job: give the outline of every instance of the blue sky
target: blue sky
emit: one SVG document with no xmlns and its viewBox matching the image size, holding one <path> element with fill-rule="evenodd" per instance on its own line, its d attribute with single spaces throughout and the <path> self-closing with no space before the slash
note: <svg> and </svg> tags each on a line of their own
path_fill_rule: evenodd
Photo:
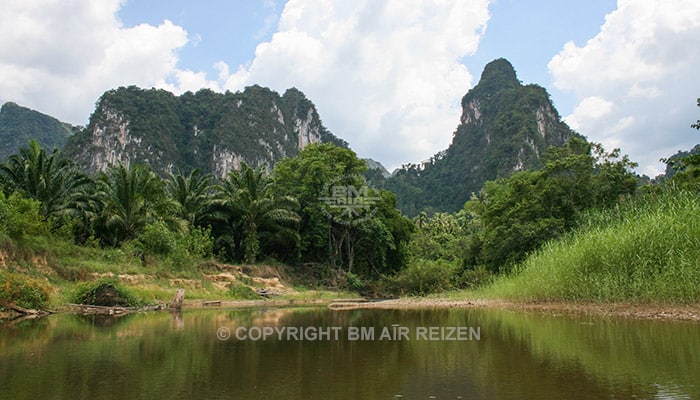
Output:
<svg viewBox="0 0 700 400">
<path fill-rule="evenodd" d="M 515 67 L 519 78 L 524 84 L 535 83 L 545 87 L 552 95 L 555 105 L 562 115 L 567 115 L 573 110 L 575 98 L 573 94 L 557 90 L 546 66 L 553 56 L 560 52 L 566 42 L 572 40 L 578 45 L 584 45 L 586 41 L 597 34 L 607 14 L 616 8 L 616 2 L 611 0 L 528 0 L 497 0 L 488 7 L 491 14 L 486 33 L 480 42 L 478 51 L 472 56 L 465 57 L 464 62 L 475 74 L 482 70 L 484 65 L 494 59 L 501 57 L 508 59 Z"/>
<path fill-rule="evenodd" d="M 640 0 L 443 0 L 287 0 L 244 1 L 204 0 L 81 0 L 47 3 L 40 0 L 11 0 L 0 15 L 0 35 L 9 39 L 0 42 L 0 102 L 14 101 L 75 124 L 86 124 L 95 102 L 104 91 L 123 84 L 163 88 L 177 93 L 204 88 L 236 91 L 256 83 L 280 92 L 293 85 L 303 91 L 316 105 L 326 127 L 342 138 L 361 156 L 375 158 L 391 169 L 409 162 L 420 162 L 448 146 L 460 118 L 460 98 L 476 83 L 485 63 L 502 56 L 512 61 L 522 83 L 536 83 L 546 87 L 561 115 L 574 129 L 609 148 L 619 147 L 640 165 L 637 172 L 655 175 L 663 168 L 658 159 L 700 142 L 698 132 L 688 127 L 700 114 L 695 102 L 700 95 L 700 83 L 695 74 L 700 66 L 700 2 L 693 0 L 650 1 Z"/>
<path fill-rule="evenodd" d="M 179 64 L 187 68 L 198 71 L 205 71 L 215 77 L 214 63 L 222 60 L 231 65 L 244 64 L 253 59 L 256 46 L 263 41 L 269 40 L 276 27 L 284 2 L 265 1 L 217 0 L 128 0 L 119 11 L 119 19 L 127 26 L 133 26 L 144 23 L 156 25 L 167 19 L 180 26 L 184 27 L 193 40 L 179 51 Z"/>
</svg>

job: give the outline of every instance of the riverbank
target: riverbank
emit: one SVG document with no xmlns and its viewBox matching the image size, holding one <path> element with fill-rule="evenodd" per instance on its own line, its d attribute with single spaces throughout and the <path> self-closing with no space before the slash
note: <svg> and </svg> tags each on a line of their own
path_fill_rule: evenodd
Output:
<svg viewBox="0 0 700 400">
<path fill-rule="evenodd" d="M 331 298 L 327 294 L 321 298 L 296 298 L 253 300 L 218 300 L 186 299 L 183 304 L 183 309 L 226 309 L 249 308 L 306 307 L 328 307 L 335 310 L 344 311 L 363 309 L 428 309 L 451 308 L 490 308 L 540 313 L 552 315 L 589 315 L 607 317 L 625 317 L 637 319 L 692 321 L 700 322 L 700 304 L 658 304 L 613 303 L 555 302 L 532 302 L 491 299 L 458 300 L 446 298 L 404 298 L 374 301 L 352 298 Z M 16 313 L 0 310 L 0 320 L 16 317 Z M 61 307 L 55 312 L 72 312 L 70 307 Z"/>
<path fill-rule="evenodd" d="M 263 308 L 309 306 L 318 307 L 327 306 L 338 310 L 373 308 L 395 309 L 440 308 L 495 308 L 555 314 L 567 314 L 571 313 L 653 319 L 700 321 L 700 303 L 686 302 L 603 301 L 597 302 L 573 301 L 535 301 L 528 299 L 510 298 L 497 292 L 470 291 L 446 292 L 428 297 L 409 297 L 380 301 L 369 301 L 361 299 L 357 294 L 335 290 L 322 290 L 303 285 L 310 278 L 289 277 L 285 267 L 280 265 L 231 265 L 210 261 L 198 263 L 193 269 L 185 271 L 170 271 L 160 264 L 144 266 L 123 255 L 119 257 L 106 258 L 92 267 L 81 271 L 82 280 L 74 281 L 68 280 L 60 274 L 63 259 L 55 257 L 34 258 L 20 270 L 16 270 L 9 276 L 27 278 L 31 284 L 25 287 L 45 287 L 51 301 L 40 308 L 47 308 L 59 312 L 72 312 L 67 304 L 76 303 L 76 294 L 81 286 L 107 281 L 121 285 L 140 301 L 134 307 L 169 303 L 178 287 L 186 290 L 184 309 L 217 308 Z M 0 319 L 13 319 L 18 313 L 0 310 Z M 101 249 L 101 253 L 112 254 Z"/>
<path fill-rule="evenodd" d="M 485 299 L 465 300 L 458 300 L 434 298 L 402 298 L 375 302 L 354 302 L 348 301 L 332 303 L 328 307 L 341 310 L 362 309 L 419 309 L 442 308 L 494 308 L 518 311 L 538 312 L 550 314 L 585 314 L 601 316 L 615 316 L 646 319 L 700 321 L 700 304 L 646 304 L 624 303 L 595 303 L 573 302 L 537 302 L 515 301 Z"/>
</svg>

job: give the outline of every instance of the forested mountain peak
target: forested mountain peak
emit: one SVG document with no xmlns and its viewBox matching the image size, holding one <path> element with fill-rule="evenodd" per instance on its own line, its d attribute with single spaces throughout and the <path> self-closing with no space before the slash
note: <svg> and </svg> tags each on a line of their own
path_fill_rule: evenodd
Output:
<svg viewBox="0 0 700 400">
<path fill-rule="evenodd" d="M 42 147 L 50 149 L 55 148 L 61 148 L 76 128 L 55 118 L 37 111 L 21 106 L 13 102 L 7 102 L 0 109 L 0 161 L 6 160 L 10 155 L 15 153 L 22 147 L 26 146 L 30 139 L 36 140 Z"/>
<path fill-rule="evenodd" d="M 86 128 L 67 143 L 63 153 L 91 172 L 103 170 L 110 165 L 135 162 L 146 164 L 163 175 L 176 169 L 187 171 L 195 169 L 221 177 L 244 162 L 254 166 L 264 165 L 270 167 L 282 158 L 297 155 L 300 149 L 311 143 L 330 142 L 346 148 L 347 143 L 331 134 L 323 125 L 313 103 L 300 91 L 294 88 L 287 90 L 283 96 L 268 88 L 253 85 L 240 92 L 217 93 L 206 88 L 195 93 L 187 92 L 179 96 L 161 89 L 144 89 L 132 86 L 109 90 L 101 96 Z"/>
<path fill-rule="evenodd" d="M 479 191 L 486 181 L 508 176 L 517 171 L 540 168 L 542 164 L 541 157 L 549 146 L 562 146 L 571 136 L 578 135 L 564 123 L 552 103 L 546 90 L 542 86 L 521 84 L 511 63 L 501 57 L 486 65 L 479 81 L 462 99 L 462 115 L 451 144 L 447 149 L 436 154 L 426 163 L 405 165 L 382 185 L 397 193 L 400 207 L 405 214 L 414 215 L 423 210 L 452 211 L 460 209 L 473 193 Z"/>
<path fill-rule="evenodd" d="M 507 60 L 503 58 L 499 58 L 485 65 L 484 69 L 482 72 L 478 85 L 473 88 L 471 92 L 479 92 L 485 94 L 494 94 L 504 89 L 511 89 L 515 87 L 521 86 L 520 82 L 517 78 L 515 70 L 511 63 Z"/>
</svg>

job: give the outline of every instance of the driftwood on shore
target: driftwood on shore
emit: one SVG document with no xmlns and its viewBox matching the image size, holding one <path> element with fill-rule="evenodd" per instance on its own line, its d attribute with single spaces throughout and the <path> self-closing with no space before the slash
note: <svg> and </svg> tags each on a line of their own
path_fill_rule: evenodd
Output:
<svg viewBox="0 0 700 400">
<path fill-rule="evenodd" d="M 334 310 L 351 310 L 363 308 L 367 308 L 367 304 L 372 303 L 365 299 L 352 299 L 350 300 L 338 300 L 333 302 L 328 305 L 328 308 Z"/>
<path fill-rule="evenodd" d="M 0 306 L 8 310 L 14 311 L 22 316 L 40 317 L 42 316 L 49 315 L 54 312 L 50 310 L 44 310 L 26 309 L 17 305 L 13 303 L 2 303 Z"/>
<path fill-rule="evenodd" d="M 71 311 L 83 314 L 93 314 L 116 315 L 116 316 L 130 314 L 130 313 L 146 311 L 158 311 L 168 309 L 164 304 L 158 304 L 141 307 L 132 307 L 110 306 L 103 306 L 79 304 L 67 304 Z"/>
<path fill-rule="evenodd" d="M 268 298 L 276 297 L 280 295 L 281 294 L 271 288 L 265 288 L 257 290 L 257 294 L 262 297 L 270 299 Z"/>
</svg>

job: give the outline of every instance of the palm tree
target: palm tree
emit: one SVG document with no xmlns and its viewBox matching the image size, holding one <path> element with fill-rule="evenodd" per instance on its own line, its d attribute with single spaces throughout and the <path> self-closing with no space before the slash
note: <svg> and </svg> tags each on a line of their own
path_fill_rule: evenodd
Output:
<svg viewBox="0 0 700 400">
<path fill-rule="evenodd" d="M 263 168 L 254 169 L 243 162 L 240 171 L 231 171 L 221 186 L 221 204 L 235 216 L 236 216 L 243 234 L 245 260 L 250 263 L 254 262 L 260 251 L 260 237 L 263 232 L 276 237 L 294 237 L 298 242 L 298 234 L 295 227 L 300 221 L 299 215 L 295 211 L 299 206 L 299 202 L 292 196 L 275 196 L 272 189 L 273 181 L 265 172 Z"/>
<path fill-rule="evenodd" d="M 213 186 L 211 184 L 212 178 L 210 174 L 200 175 L 199 169 L 194 169 L 187 177 L 178 172 L 177 174 L 170 174 L 167 186 L 171 197 L 177 205 L 177 215 L 191 226 L 201 226 L 211 203 Z"/>
<path fill-rule="evenodd" d="M 135 238 L 143 229 L 146 225 L 159 219 L 168 219 L 173 206 L 165 190 L 165 182 L 147 167 L 138 165 L 127 167 L 120 163 L 100 176 L 98 180 L 98 193 L 103 206 L 101 218 L 101 237 L 108 243 L 115 246 L 123 241 Z M 170 221 L 177 225 L 177 221 L 172 220 Z"/>
<path fill-rule="evenodd" d="M 20 149 L 19 153 L 11 156 L 6 163 L 0 166 L 0 179 L 6 191 L 10 192 L 15 191 L 40 202 L 40 212 L 45 218 L 53 217 L 74 216 L 85 210 L 91 200 L 90 195 L 93 182 L 88 176 L 78 170 L 69 160 L 59 159 L 57 148 L 49 154 L 34 140 L 30 140 L 28 147 Z"/>
<path fill-rule="evenodd" d="M 435 213 L 429 223 L 432 229 L 437 232 L 454 233 L 458 230 L 459 226 L 454 216 L 448 213 L 440 213 Z"/>
<path fill-rule="evenodd" d="M 421 230 L 425 228 L 430 223 L 429 218 L 426 212 L 425 211 L 421 211 L 418 216 L 414 218 L 414 221 L 417 227 Z"/>
</svg>

